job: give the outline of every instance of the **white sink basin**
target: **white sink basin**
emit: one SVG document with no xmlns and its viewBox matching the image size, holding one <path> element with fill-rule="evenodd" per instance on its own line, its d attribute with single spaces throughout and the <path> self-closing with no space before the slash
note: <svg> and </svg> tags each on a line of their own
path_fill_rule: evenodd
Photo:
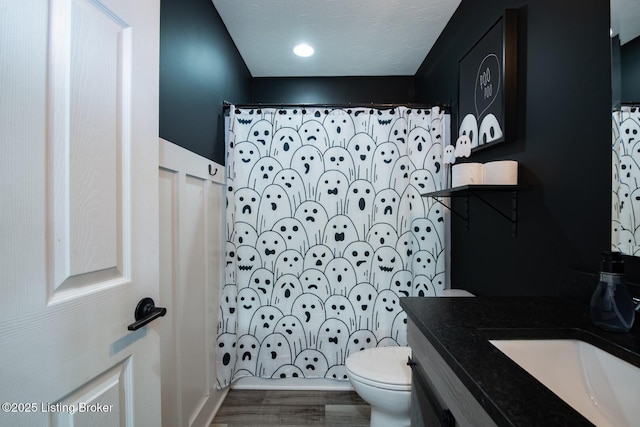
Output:
<svg viewBox="0 0 640 427">
<path fill-rule="evenodd" d="M 618 358 L 588 343 L 577 340 L 490 340 L 491 343 L 591 422 L 597 426 L 609 426 L 616 427 L 640 425 L 640 368 Z"/>
</svg>

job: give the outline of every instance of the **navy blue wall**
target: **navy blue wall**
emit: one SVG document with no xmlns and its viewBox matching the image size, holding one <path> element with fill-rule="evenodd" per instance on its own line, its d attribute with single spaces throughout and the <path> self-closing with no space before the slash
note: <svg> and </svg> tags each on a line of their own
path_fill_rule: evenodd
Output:
<svg viewBox="0 0 640 427">
<path fill-rule="evenodd" d="M 341 103 L 361 104 L 366 103 L 411 103 L 414 99 L 414 76 L 390 76 L 388 77 L 331 77 L 293 78 L 254 78 L 252 82 L 252 102 L 273 103 L 318 103 L 322 104 Z"/>
<path fill-rule="evenodd" d="M 500 0 L 480 2 L 464 0 L 416 75 L 416 102 L 428 102 L 451 98 L 457 111 L 457 83 L 458 61 L 499 17 L 505 8 L 519 8 L 519 60 L 518 127 L 516 140 L 480 151 L 472 155 L 469 161 L 482 162 L 500 159 L 514 159 L 520 162 L 520 182 L 532 188 L 520 192 L 518 202 L 518 236 L 512 239 L 510 223 L 476 200 L 471 198 L 469 231 L 465 230 L 463 222 L 454 217 L 452 236 L 452 285 L 482 295 L 547 295 L 560 294 L 588 296 L 593 288 L 594 273 L 599 269 L 600 253 L 610 248 L 610 138 L 611 74 L 609 28 L 609 3 L 598 0 L 536 0 L 524 1 Z M 511 199 L 505 195 L 485 195 L 509 214 Z"/>
<path fill-rule="evenodd" d="M 161 137 L 211 160 L 224 164 L 224 126 L 222 112 L 222 101 L 249 102 L 251 90 L 251 76 L 215 8 L 210 0 L 161 0 L 160 60 L 160 127 L 159 132 Z"/>
<path fill-rule="evenodd" d="M 620 49 L 621 75 L 621 98 L 622 102 L 627 102 L 640 103 L 640 36 L 622 45 Z"/>
</svg>

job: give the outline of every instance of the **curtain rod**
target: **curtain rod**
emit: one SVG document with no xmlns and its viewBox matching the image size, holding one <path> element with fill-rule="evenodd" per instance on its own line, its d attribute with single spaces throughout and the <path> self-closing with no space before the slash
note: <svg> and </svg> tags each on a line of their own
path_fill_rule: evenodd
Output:
<svg viewBox="0 0 640 427">
<path fill-rule="evenodd" d="M 389 109 L 403 107 L 421 109 L 426 109 L 438 106 L 447 112 L 450 112 L 451 106 L 450 101 L 434 104 L 399 103 L 372 103 L 368 104 L 364 103 L 328 104 L 299 103 L 295 104 L 289 103 L 255 103 L 233 104 L 227 101 L 223 101 L 223 111 L 229 110 L 232 104 L 237 108 L 253 108 L 257 109 L 262 108 L 325 108 L 329 109 L 360 108 L 368 108 Z"/>
</svg>

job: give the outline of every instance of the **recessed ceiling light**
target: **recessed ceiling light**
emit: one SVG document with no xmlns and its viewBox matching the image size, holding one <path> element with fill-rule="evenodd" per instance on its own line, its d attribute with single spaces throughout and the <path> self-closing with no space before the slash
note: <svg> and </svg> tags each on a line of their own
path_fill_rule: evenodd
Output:
<svg viewBox="0 0 640 427">
<path fill-rule="evenodd" d="M 298 45 L 293 48 L 293 52 L 298 56 L 303 57 L 308 57 L 314 54 L 314 49 L 310 46 L 304 43 Z"/>
</svg>

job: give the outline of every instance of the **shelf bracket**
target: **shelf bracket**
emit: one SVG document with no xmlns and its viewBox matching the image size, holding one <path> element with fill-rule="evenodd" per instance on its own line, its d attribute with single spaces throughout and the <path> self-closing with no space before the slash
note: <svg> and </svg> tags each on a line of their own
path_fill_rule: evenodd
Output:
<svg viewBox="0 0 640 427">
<path fill-rule="evenodd" d="M 448 205 L 441 200 L 437 197 L 433 196 L 432 199 L 438 203 L 443 206 L 452 213 L 464 221 L 466 227 L 466 231 L 470 230 L 469 229 L 469 201 L 468 194 L 464 194 L 466 195 L 460 197 L 464 197 L 465 201 L 464 208 L 464 214 L 457 211 L 453 209 L 451 205 Z M 451 197 L 453 196 L 448 196 Z"/>
<path fill-rule="evenodd" d="M 514 190 L 512 193 L 512 203 L 510 215 L 506 214 L 491 203 L 479 195 L 477 192 L 470 190 L 469 192 L 471 193 L 486 205 L 488 206 L 512 224 L 512 236 L 514 239 L 517 235 L 517 198 L 518 192 Z"/>
<path fill-rule="evenodd" d="M 518 190 L 529 187 L 524 187 L 516 185 L 465 185 L 452 188 L 422 194 L 423 197 L 431 197 L 465 222 L 467 231 L 469 230 L 470 215 L 469 212 L 469 193 L 471 193 L 486 205 L 495 211 L 512 224 L 512 236 L 514 239 L 517 235 L 517 222 L 518 218 L 517 214 Z M 506 213 L 484 198 L 478 193 L 483 192 L 506 192 L 511 191 L 511 211 Z M 465 201 L 464 214 L 457 212 L 438 198 L 439 197 L 464 197 Z"/>
</svg>

